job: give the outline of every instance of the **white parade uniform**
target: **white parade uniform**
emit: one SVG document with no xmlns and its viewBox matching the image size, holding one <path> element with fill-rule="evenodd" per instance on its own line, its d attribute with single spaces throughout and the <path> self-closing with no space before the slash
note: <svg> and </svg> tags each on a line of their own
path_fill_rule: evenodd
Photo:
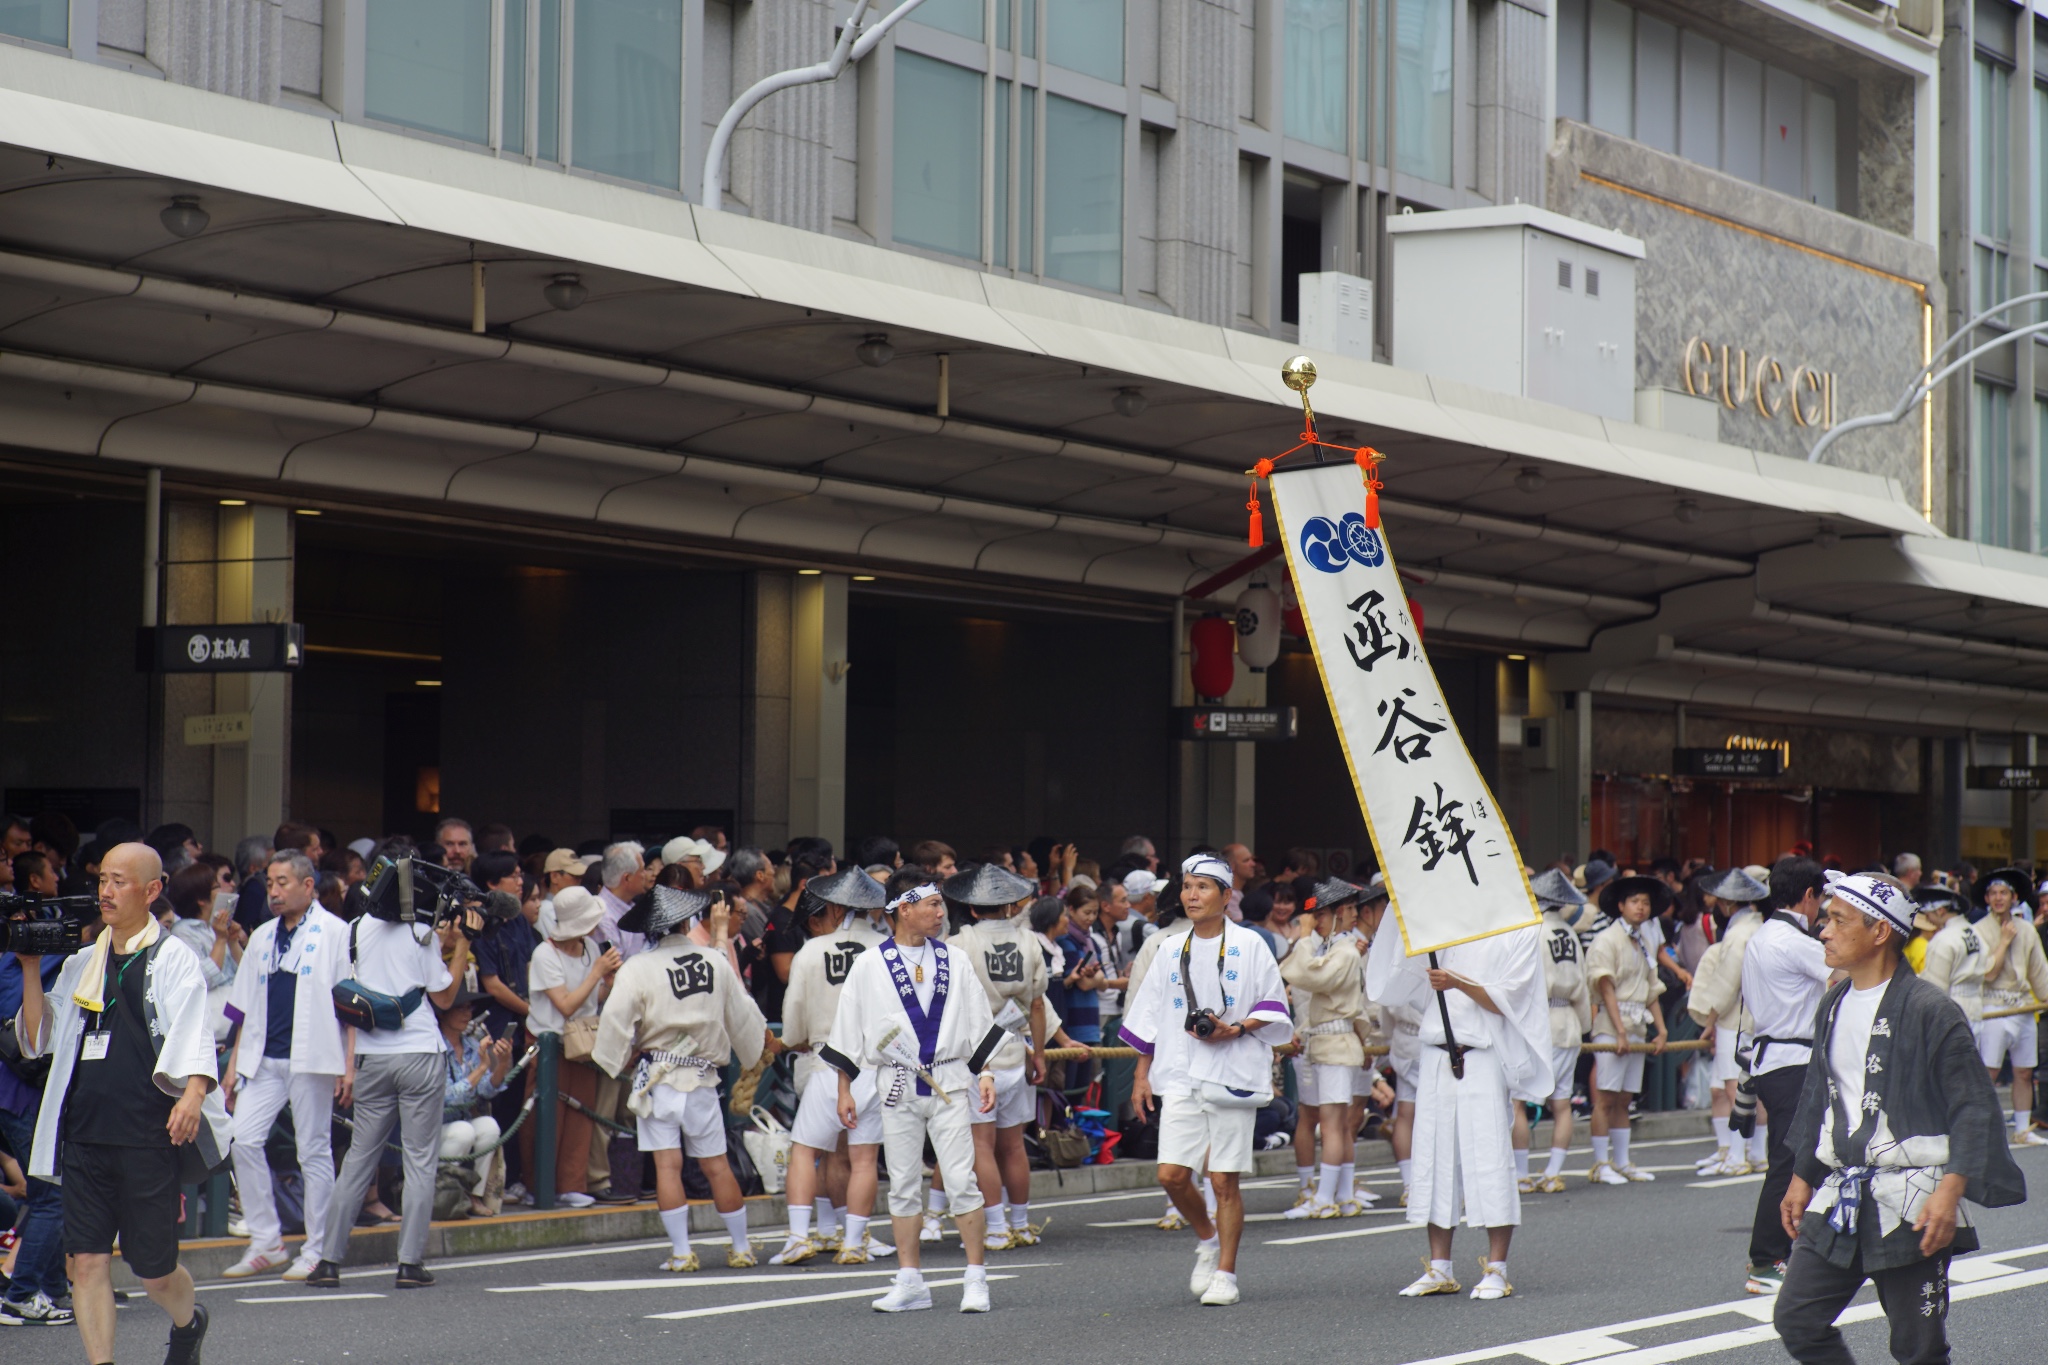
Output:
<svg viewBox="0 0 2048 1365">
<path fill-rule="evenodd" d="M 890 1216 L 913 1219 L 922 1213 L 923 1147 L 929 1138 L 955 1218 L 983 1207 L 975 1175 L 971 1117 L 980 1100 L 970 1060 L 982 1049 L 993 1051 L 993 1018 L 965 953 L 936 938 L 907 950 L 892 939 L 858 957 L 840 993 L 829 1045 L 872 1077 L 882 1108 L 882 1146 L 889 1177 Z M 892 1029 L 898 1046 L 908 1046 L 948 1096 L 937 1095 L 907 1066 L 884 1052 Z"/>
<path fill-rule="evenodd" d="M 1049 976 L 1038 936 L 1030 931 L 1028 917 L 979 918 L 952 935 L 948 941 L 965 955 L 986 994 L 992 1017 L 1011 1003 L 1028 1016 L 1032 1002 L 1045 999 Z M 996 1080 L 996 1103 L 992 1112 L 972 1114 L 975 1123 L 993 1123 L 1000 1129 L 1016 1127 L 1034 1117 L 1035 1091 L 1028 1081 L 1028 1049 L 1024 1037 L 1008 1032 L 989 1064 Z"/>
<path fill-rule="evenodd" d="M 1364 1056 L 1358 1025 L 1365 1011 L 1361 956 L 1354 946 L 1356 936 L 1323 938 L 1311 931 L 1296 943 L 1277 969 L 1294 994 L 1297 1016 L 1302 1022 L 1296 1033 L 1305 1040 L 1297 1071 L 1300 1105 L 1350 1103 Z"/>
<path fill-rule="evenodd" d="M 1551 1030 L 1544 985 L 1542 929 L 1532 926 L 1439 950 L 1438 966 L 1481 985 L 1502 1013 L 1485 1010 L 1460 989 L 1444 992 L 1457 1042 L 1463 1049 L 1464 1078 L 1453 1077 L 1440 1006 L 1428 983 L 1428 956 L 1406 957 L 1399 934 L 1380 934 L 1368 959 L 1368 990 L 1375 999 L 1402 1007 L 1418 1017 L 1421 1052 L 1413 1141 L 1413 1176 L 1407 1209 L 1407 1222 L 1453 1228 L 1461 1218 L 1472 1227 L 1514 1226 L 1521 1218 L 1511 1146 L 1511 1100 L 1542 1102 L 1552 1091 Z"/>
<path fill-rule="evenodd" d="M 1612 980 L 1624 1027 L 1633 1043 L 1646 1043 L 1652 1030 L 1651 1012 L 1664 988 L 1653 964 L 1654 947 L 1640 927 L 1635 930 L 1618 918 L 1594 938 L 1584 970 L 1595 1007 L 1594 1043 L 1616 1043 L 1615 1022 L 1601 1004 L 1600 982 Z M 1597 1089 L 1612 1093 L 1641 1091 L 1645 1053 L 1634 1049 L 1629 1054 L 1605 1053 L 1595 1054 L 1594 1083 Z"/>
<path fill-rule="evenodd" d="M 1720 940 L 1708 948 L 1695 969 L 1686 1004 L 1692 1019 L 1704 1026 L 1710 1018 L 1715 1020 L 1715 1048 L 1710 1079 L 1717 1086 L 1738 1078 L 1741 1068 L 1736 1056 L 1742 1035 L 1754 1033 L 1754 1019 L 1742 1000 L 1741 969 L 1747 943 L 1764 921 L 1762 913 L 1750 905 L 1731 914 Z"/>
<path fill-rule="evenodd" d="M 1156 959 L 1122 1019 L 1121 1040 L 1151 1057 L 1148 1080 L 1160 1103 L 1158 1162 L 1194 1169 L 1206 1164 L 1210 1172 L 1251 1172 L 1255 1112 L 1271 1099 L 1272 1049 L 1292 1039 L 1293 1029 L 1279 968 L 1262 938 L 1248 929 L 1225 920 L 1222 934 L 1204 940 L 1182 926 L 1160 936 Z M 1187 1015 L 1195 1008 L 1212 1009 L 1225 1023 L 1253 1022 L 1258 1030 L 1222 1044 L 1199 1041 L 1185 1030 Z M 1186 947 L 1188 967 L 1183 981 L 1182 956 Z"/>
<path fill-rule="evenodd" d="M 1956 914 L 1930 939 L 1920 975 L 1923 980 L 1950 995 L 1963 1009 L 1981 1045 L 1983 1028 L 1984 988 L 1990 946 L 1995 940 L 1960 914 Z"/>
<path fill-rule="evenodd" d="M 1556 1102 L 1570 1103 L 1582 1038 L 1591 1026 L 1590 992 L 1577 935 L 1556 910 L 1545 908 L 1541 930 L 1545 948 L 1543 964 L 1550 1030 L 1551 1089 L 1548 1098 Z"/>
<path fill-rule="evenodd" d="M 1984 1011 L 1998 1011 L 2048 1001 L 2048 955 L 2044 955 L 2041 937 L 2034 927 L 2014 914 L 2014 934 L 2009 949 L 1985 978 L 1982 998 Z M 1979 1021 L 1977 1032 L 1980 1059 L 1990 1068 L 2001 1067 L 2009 1054 L 2014 1067 L 2035 1067 L 2039 1053 L 2038 1014 L 2029 1013 Z M 1993 914 L 1976 925 L 1987 946 L 1987 958 L 1996 956 L 1999 934 Z"/>
<path fill-rule="evenodd" d="M 794 957 L 784 1001 L 782 1041 L 791 1049 L 809 1049 L 797 1053 L 794 1076 L 801 1100 L 790 1131 L 794 1142 L 821 1152 L 835 1150 L 841 1137 L 849 1136 L 852 1143 L 874 1145 L 881 1142 L 881 1114 L 878 1098 L 864 1089 L 857 1125 L 850 1135 L 837 1118 L 838 1072 L 817 1054 L 829 1038 L 839 998 L 856 960 L 881 942 L 864 915 L 851 917 L 834 932 L 809 939 Z"/>
<path fill-rule="evenodd" d="M 735 1056 L 743 1068 L 752 1067 L 765 1049 L 765 1025 L 761 1012 L 722 953 L 697 945 L 680 929 L 626 960 L 602 1009 L 592 1060 L 606 1073 L 631 1082 L 626 1106 L 637 1117 L 637 1145 L 642 1152 L 681 1149 L 690 1157 L 724 1155 L 728 1144 L 718 1089 L 720 1070 Z"/>
</svg>

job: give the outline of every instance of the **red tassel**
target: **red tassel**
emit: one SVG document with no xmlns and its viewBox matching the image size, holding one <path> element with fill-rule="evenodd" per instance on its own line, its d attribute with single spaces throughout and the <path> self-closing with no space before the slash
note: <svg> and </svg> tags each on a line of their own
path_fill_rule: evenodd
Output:
<svg viewBox="0 0 2048 1365">
<path fill-rule="evenodd" d="M 1369 483 L 1366 490 L 1364 516 L 1367 529 L 1377 531 L 1380 527 L 1379 501 L 1376 483 Z"/>
<path fill-rule="evenodd" d="M 1256 492 L 1256 484 L 1254 483 L 1247 505 L 1249 515 L 1248 534 L 1248 546 L 1255 549 L 1263 547 L 1263 524 L 1260 504 Z"/>
<path fill-rule="evenodd" d="M 1375 472 L 1375 467 L 1382 458 L 1377 451 L 1368 446 L 1356 450 L 1354 458 L 1360 470 L 1365 489 L 1364 519 L 1367 529 L 1376 531 L 1381 527 L 1378 494 L 1381 484 Z"/>
</svg>

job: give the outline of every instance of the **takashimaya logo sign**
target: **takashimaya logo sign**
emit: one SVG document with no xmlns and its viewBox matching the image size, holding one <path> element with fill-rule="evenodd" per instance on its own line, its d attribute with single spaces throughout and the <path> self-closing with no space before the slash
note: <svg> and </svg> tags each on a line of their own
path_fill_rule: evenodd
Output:
<svg viewBox="0 0 2048 1365">
<path fill-rule="evenodd" d="M 1697 335 L 1687 342 L 1680 365 L 1686 394 L 1717 399 L 1730 411 L 1751 407 L 1762 417 L 1772 420 L 1788 413 L 1796 426 L 1830 428 L 1835 424 L 1835 374 L 1802 364 L 1793 365 L 1767 352 L 1758 354 L 1753 370 L 1749 349 L 1715 345 Z"/>
</svg>

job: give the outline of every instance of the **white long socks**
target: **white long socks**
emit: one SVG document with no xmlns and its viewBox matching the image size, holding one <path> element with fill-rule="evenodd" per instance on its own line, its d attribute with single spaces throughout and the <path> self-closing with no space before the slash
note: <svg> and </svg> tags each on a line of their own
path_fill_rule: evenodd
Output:
<svg viewBox="0 0 2048 1365">
<path fill-rule="evenodd" d="M 1030 1208 L 1029 1203 L 1023 1204 L 1012 1204 L 1008 1206 L 1008 1224 L 1011 1229 L 1018 1230 L 1027 1229 L 1030 1225 Z"/>
<path fill-rule="evenodd" d="M 812 1219 L 812 1209 L 797 1207 L 788 1209 L 790 1239 L 794 1241 L 806 1238 L 810 1230 Z"/>
<path fill-rule="evenodd" d="M 661 1221 L 671 1241 L 673 1255 L 677 1258 L 687 1257 L 691 1252 L 691 1242 L 689 1224 L 689 1207 L 685 1206 L 660 1212 Z"/>
<path fill-rule="evenodd" d="M 1513 1148 L 1513 1155 L 1517 1178 L 1527 1178 L 1529 1174 L 1530 1154 L 1527 1148 Z"/>
<path fill-rule="evenodd" d="M 1629 1128 L 1616 1127 L 1609 1130 L 1613 1155 L 1613 1164 L 1620 1169 L 1626 1169 L 1630 1166 L 1629 1149 L 1631 1132 Z"/>
<path fill-rule="evenodd" d="M 1551 1147 L 1545 1173 L 1545 1178 L 1553 1178 L 1561 1175 L 1568 1156 L 1568 1149 L 1559 1147 Z"/>
<path fill-rule="evenodd" d="M 1206 1211 L 1213 1219 L 1217 1206 L 1217 1199 L 1211 1179 L 1206 1174 L 1202 1181 L 1202 1187 Z"/>
<path fill-rule="evenodd" d="M 1315 1198 L 1318 1205 L 1327 1205 L 1335 1203 L 1338 1197 L 1340 1168 L 1336 1165 L 1326 1163 L 1320 1165 Z"/>
<path fill-rule="evenodd" d="M 813 1202 L 817 1226 L 822 1235 L 829 1237 L 838 1232 L 840 1224 L 839 1212 L 827 1197 L 818 1197 Z"/>
<path fill-rule="evenodd" d="M 744 1250 L 749 1244 L 748 1233 L 747 1210 L 744 1202 L 739 1209 L 731 1213 L 720 1212 L 719 1216 L 732 1240 L 734 1248 Z"/>
<path fill-rule="evenodd" d="M 1732 1148 L 1737 1143 L 1731 1127 L 1731 1119 L 1727 1117 L 1713 1117 L 1711 1121 L 1712 1129 L 1717 1148 L 1724 1149 Z"/>
<path fill-rule="evenodd" d="M 2029 1130 L 2031 1123 L 2031 1112 L 2014 1109 L 2011 1113 L 2011 1118 L 2015 1135 L 2024 1134 Z"/>
<path fill-rule="evenodd" d="M 1611 1137 L 1604 1135 L 1593 1135 L 1590 1140 L 1594 1164 L 1608 1163 L 1610 1161 L 1611 1145 Z"/>
<path fill-rule="evenodd" d="M 1767 1131 L 1765 1125 L 1759 1123 L 1748 1141 L 1748 1159 L 1752 1165 L 1765 1165 L 1768 1159 Z"/>
<path fill-rule="evenodd" d="M 1355 1161 L 1347 1161 L 1339 1164 L 1337 1182 L 1337 1197 L 1341 1202 L 1355 1199 Z"/>
<path fill-rule="evenodd" d="M 1403 1159 L 1397 1161 L 1397 1169 L 1404 1191 L 1410 1188 L 1411 1184 L 1413 1159 Z"/>
<path fill-rule="evenodd" d="M 845 1215 L 843 1245 L 848 1248 L 857 1249 L 865 1248 L 869 1221 L 867 1217 L 849 1214 Z"/>
<path fill-rule="evenodd" d="M 1312 1189 L 1316 1182 L 1317 1165 L 1297 1166 L 1297 1175 L 1300 1188 L 1304 1190 Z"/>
<path fill-rule="evenodd" d="M 934 1216 L 942 1216 L 946 1213 L 948 1206 L 948 1198 L 945 1192 L 934 1186 L 928 1193 L 927 1206 L 927 1212 Z"/>
</svg>

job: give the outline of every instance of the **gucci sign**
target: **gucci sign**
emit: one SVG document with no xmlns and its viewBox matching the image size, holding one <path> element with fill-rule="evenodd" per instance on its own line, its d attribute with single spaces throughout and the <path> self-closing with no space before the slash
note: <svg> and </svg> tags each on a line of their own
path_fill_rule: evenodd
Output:
<svg viewBox="0 0 2048 1365">
<path fill-rule="evenodd" d="M 1766 352 L 1757 357 L 1753 374 L 1748 348 L 1717 347 L 1697 335 L 1686 343 L 1681 366 L 1686 394 L 1718 399 L 1731 411 L 1752 405 L 1762 418 L 1774 419 L 1788 412 L 1796 426 L 1826 428 L 1835 425 L 1835 374 L 1805 365 L 1791 366 Z"/>
</svg>

